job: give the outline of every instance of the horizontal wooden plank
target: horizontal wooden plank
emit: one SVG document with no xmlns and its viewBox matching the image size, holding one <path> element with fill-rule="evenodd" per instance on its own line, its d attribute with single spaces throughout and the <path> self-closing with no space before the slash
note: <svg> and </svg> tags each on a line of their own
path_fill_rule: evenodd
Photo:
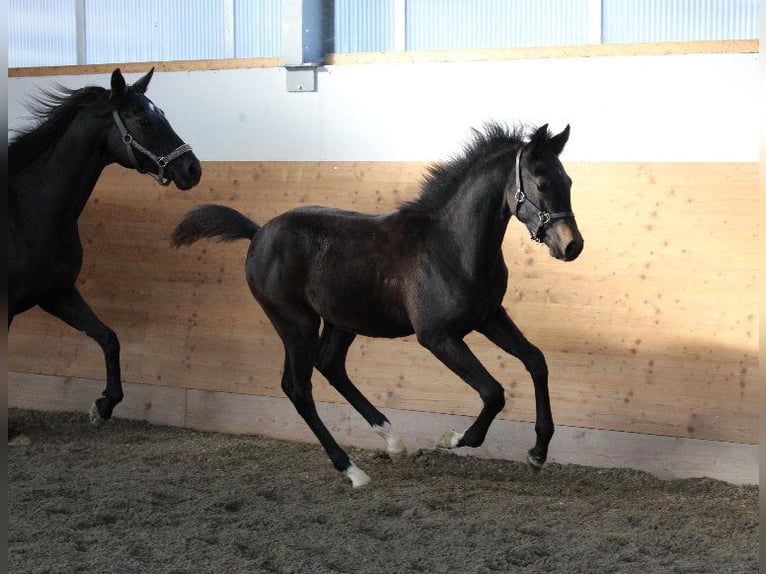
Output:
<svg viewBox="0 0 766 574">
<path fill-rule="evenodd" d="M 360 64 L 489 61 L 525 59 L 631 56 L 714 53 L 759 53 L 759 40 L 726 40 L 679 42 L 588 44 L 584 45 L 464 50 L 411 51 L 337 54 L 327 54 L 324 62 L 328 65 L 356 65 Z M 118 66 L 124 73 L 144 73 L 152 67 L 161 72 L 196 71 L 279 67 L 283 65 L 282 57 L 244 58 L 101 64 L 8 68 L 8 77 L 36 77 L 62 75 L 109 74 Z"/>
<path fill-rule="evenodd" d="M 439 63 L 469 61 L 494 61 L 560 58 L 650 56 L 709 53 L 758 53 L 759 40 L 717 40 L 715 41 L 625 43 L 591 44 L 564 46 L 552 46 L 463 50 L 441 50 L 332 54 L 328 56 L 327 63 L 337 65 L 395 63 Z"/>
</svg>

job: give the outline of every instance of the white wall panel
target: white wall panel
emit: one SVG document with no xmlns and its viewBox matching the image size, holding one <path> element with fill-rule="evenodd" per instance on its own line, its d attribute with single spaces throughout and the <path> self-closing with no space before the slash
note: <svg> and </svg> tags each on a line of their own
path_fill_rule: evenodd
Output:
<svg viewBox="0 0 766 574">
<path fill-rule="evenodd" d="M 334 52 L 339 53 L 386 51 L 394 49 L 394 0 L 334 0 Z"/>
<path fill-rule="evenodd" d="M 758 0 L 602 0 L 603 41 L 607 43 L 717 40 L 758 38 Z"/>
<path fill-rule="evenodd" d="M 10 0 L 8 6 L 9 17 L 8 28 L 8 66 L 13 67 L 49 65 L 72 65 L 77 63 L 77 34 L 75 1 L 49 0 Z"/>
<path fill-rule="evenodd" d="M 232 160 L 435 161 L 457 152 L 472 126 L 479 126 L 486 120 L 540 124 L 549 122 L 556 131 L 571 123 L 573 132 L 563 156 L 570 161 L 758 161 L 759 70 L 757 54 L 694 55 L 613 57 L 422 64 L 332 66 L 320 71 L 317 93 L 287 93 L 282 68 L 156 74 L 148 92 L 203 160 Z M 19 126 L 25 113 L 20 101 L 38 85 L 45 86 L 55 81 L 71 87 L 92 83 L 107 85 L 108 76 L 8 78 L 8 127 Z"/>
<path fill-rule="evenodd" d="M 407 0 L 406 20 L 407 18 L 406 46 L 408 50 L 470 49 L 582 44 L 587 42 L 589 0 L 540 0 L 533 2 L 509 2 L 505 0 Z"/>
<path fill-rule="evenodd" d="M 129 3 L 119 0 L 89 0 L 85 2 L 86 60 L 88 64 L 119 62 L 131 62 L 225 58 L 225 26 L 223 0 L 133 0 Z"/>
<path fill-rule="evenodd" d="M 260 0 L 256 2 L 249 0 L 234 0 L 235 48 L 235 57 L 242 58 L 271 57 L 280 56 L 282 48 L 282 13 L 280 0 Z"/>
</svg>

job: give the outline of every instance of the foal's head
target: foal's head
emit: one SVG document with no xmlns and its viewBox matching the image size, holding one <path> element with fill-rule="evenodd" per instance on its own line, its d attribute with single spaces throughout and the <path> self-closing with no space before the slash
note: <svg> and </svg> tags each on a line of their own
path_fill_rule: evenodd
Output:
<svg viewBox="0 0 766 574">
<path fill-rule="evenodd" d="M 145 94 L 154 71 L 153 69 L 131 86 L 127 85 L 119 69 L 114 70 L 111 79 L 111 90 L 109 97 L 111 115 L 108 120 L 111 124 L 111 130 L 107 140 L 114 161 L 125 167 L 135 169 L 142 173 L 149 173 L 160 183 L 164 185 L 174 182 L 178 188 L 184 190 L 189 189 L 199 182 L 201 175 L 201 168 L 198 158 L 191 152 L 191 146 L 184 143 L 171 126 L 162 110 L 153 103 Z"/>
<path fill-rule="evenodd" d="M 521 147 L 517 152 L 513 179 L 508 186 L 508 203 L 512 213 L 527 227 L 533 240 L 543 243 L 548 247 L 552 257 L 565 261 L 571 261 L 577 258 L 582 251 L 584 242 L 576 223 L 570 200 L 571 179 L 565 171 L 558 157 L 567 141 L 570 129 L 568 125 L 562 132 L 554 136 L 549 136 L 547 124 L 536 130 L 529 142 Z"/>
</svg>

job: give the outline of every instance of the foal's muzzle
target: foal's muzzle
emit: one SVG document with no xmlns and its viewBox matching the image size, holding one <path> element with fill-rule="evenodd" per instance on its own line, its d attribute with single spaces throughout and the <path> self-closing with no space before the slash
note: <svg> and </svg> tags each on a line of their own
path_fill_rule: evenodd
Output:
<svg viewBox="0 0 766 574">
<path fill-rule="evenodd" d="M 584 246 L 584 241 L 574 220 L 563 220 L 548 227 L 541 241 L 549 248 L 550 255 L 556 259 L 567 262 L 572 261 L 580 255 Z"/>
</svg>

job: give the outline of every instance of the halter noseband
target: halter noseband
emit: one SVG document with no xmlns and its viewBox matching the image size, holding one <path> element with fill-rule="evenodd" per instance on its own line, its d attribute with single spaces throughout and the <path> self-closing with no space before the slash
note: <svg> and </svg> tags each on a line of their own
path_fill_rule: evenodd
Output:
<svg viewBox="0 0 766 574">
<path fill-rule="evenodd" d="M 521 174 L 520 161 L 522 152 L 525 146 L 521 146 L 516 154 L 515 163 L 515 185 L 516 189 L 514 196 L 516 202 L 514 211 L 514 215 L 521 220 L 518 215 L 519 209 L 523 202 L 527 204 L 537 213 L 539 222 L 536 228 L 531 234 L 531 239 L 536 242 L 541 243 L 543 237 L 544 227 L 552 221 L 558 219 L 570 217 L 576 217 L 572 211 L 550 213 L 541 209 L 524 194 Z"/>
<path fill-rule="evenodd" d="M 164 168 L 172 161 L 183 154 L 193 149 L 189 144 L 184 143 L 168 154 L 161 157 L 156 155 L 137 142 L 127 130 L 118 113 L 117 110 L 113 110 L 113 116 L 116 124 L 121 134 L 123 143 L 125 144 L 130 161 L 134 168 L 141 173 L 148 173 L 152 177 L 160 184 L 166 186 L 172 181 L 164 178 Z M 135 156 L 132 148 L 135 148 L 151 159 L 158 167 L 158 174 L 151 173 L 140 167 Z"/>
</svg>

